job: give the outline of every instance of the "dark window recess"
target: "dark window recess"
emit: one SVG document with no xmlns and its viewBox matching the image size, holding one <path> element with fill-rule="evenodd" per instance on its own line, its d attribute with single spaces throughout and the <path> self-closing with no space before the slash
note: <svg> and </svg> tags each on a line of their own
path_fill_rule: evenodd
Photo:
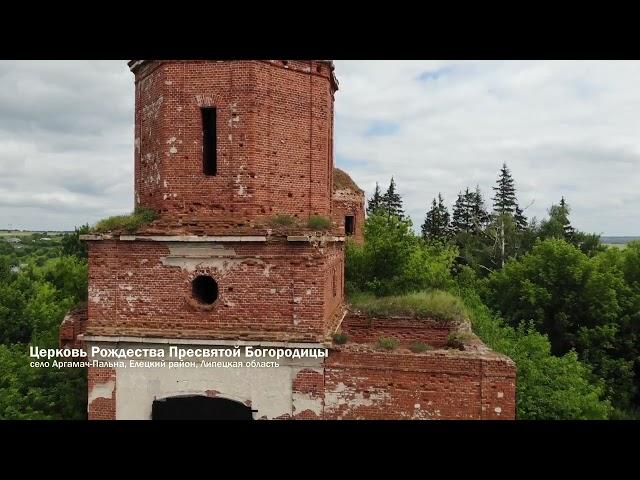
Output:
<svg viewBox="0 0 640 480">
<path fill-rule="evenodd" d="M 218 286 L 216 282 L 212 277 L 203 275 L 195 278 L 192 282 L 192 291 L 193 297 L 203 304 L 213 304 L 218 297 Z"/>
<path fill-rule="evenodd" d="M 336 282 L 336 271 L 334 267 L 333 272 L 332 284 L 333 296 L 335 297 L 337 293 Z"/>
<path fill-rule="evenodd" d="M 216 119 L 216 108 L 201 108 L 202 116 L 203 140 L 203 174 L 214 176 L 217 174 L 217 150 Z"/>
<path fill-rule="evenodd" d="M 355 233 L 355 217 L 353 216 L 345 216 L 345 231 L 346 235 L 354 235 Z"/>
</svg>

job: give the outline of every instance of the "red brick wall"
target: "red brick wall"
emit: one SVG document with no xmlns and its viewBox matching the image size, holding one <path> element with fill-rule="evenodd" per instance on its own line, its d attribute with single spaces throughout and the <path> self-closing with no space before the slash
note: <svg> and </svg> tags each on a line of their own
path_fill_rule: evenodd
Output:
<svg viewBox="0 0 640 480">
<path fill-rule="evenodd" d="M 324 375 L 322 370 L 304 368 L 299 371 L 293 380 L 292 387 L 292 393 L 293 403 L 292 407 L 294 419 L 313 420 L 322 418 L 322 409 L 324 394 Z M 309 406 L 309 400 L 313 402 L 317 405 L 316 412 L 309 408 L 304 408 L 305 405 Z M 303 398 L 305 402 L 297 402 L 298 398 Z"/>
<path fill-rule="evenodd" d="M 338 309 L 342 307 L 344 296 L 344 254 L 343 245 L 337 243 L 327 247 L 325 251 L 328 258 L 324 278 L 324 303 L 325 301 L 324 318 L 325 332 L 329 331 L 333 324 L 334 317 Z"/>
<path fill-rule="evenodd" d="M 164 61 L 146 63 L 136 71 L 136 128 L 135 183 L 136 197 L 140 204 L 173 214 L 233 215 L 243 218 L 288 214 L 306 218 L 311 214 L 329 215 L 333 162 L 332 151 L 333 91 L 332 72 L 328 63 L 319 61 L 273 61 Z M 218 176 L 205 176 L 202 172 L 202 146 L 201 107 L 217 107 L 217 140 Z"/>
<path fill-rule="evenodd" d="M 87 371 L 88 390 L 90 398 L 93 389 L 109 382 L 113 382 L 113 391 L 110 397 L 100 396 L 91 401 L 88 406 L 88 420 L 116 420 L 116 388 L 115 388 L 116 374 L 114 369 L 109 368 L 89 367 Z"/>
<path fill-rule="evenodd" d="M 512 363 L 501 357 L 470 355 L 465 352 L 429 352 L 421 355 L 401 354 L 394 352 L 360 352 L 339 351 L 331 353 L 325 363 L 325 394 L 324 419 L 515 419 L 515 368 Z"/>
<path fill-rule="evenodd" d="M 86 328 L 87 316 L 87 310 L 85 306 L 81 308 L 76 308 L 68 312 L 64 318 L 59 330 L 59 344 L 61 348 L 84 348 L 84 343 L 78 339 L 78 335 L 84 332 Z"/>
<path fill-rule="evenodd" d="M 351 342 L 375 344 L 381 336 L 396 338 L 400 347 L 408 347 L 415 342 L 422 342 L 434 348 L 442 348 L 446 346 L 452 327 L 432 320 L 398 319 L 388 319 L 362 316 L 350 313 L 345 319 L 341 326 L 341 330 L 346 334 Z"/>
<path fill-rule="evenodd" d="M 355 233 L 352 238 L 356 243 L 361 245 L 364 241 L 364 223 L 365 219 L 364 200 L 364 193 L 344 189 L 334 192 L 332 203 L 333 201 L 332 217 L 335 222 L 343 233 L 345 232 L 345 217 L 348 215 L 354 216 L 355 226 Z"/>
<path fill-rule="evenodd" d="M 342 274 L 343 252 L 341 244 L 328 244 L 320 248 L 303 242 L 233 243 L 218 244 L 227 254 L 214 260 L 217 264 L 189 269 L 165 264 L 171 248 L 164 242 L 129 242 L 106 240 L 89 242 L 89 317 L 87 332 L 95 334 L 139 335 L 199 338 L 254 338 L 315 341 L 323 339 L 329 322 L 342 299 Z M 216 279 L 219 289 L 219 299 L 211 306 L 202 307 L 192 300 L 191 280 L 200 274 L 209 274 Z M 336 296 L 332 296 L 330 272 L 335 268 L 337 284 Z M 195 263 L 209 261 L 200 257 Z"/>
</svg>

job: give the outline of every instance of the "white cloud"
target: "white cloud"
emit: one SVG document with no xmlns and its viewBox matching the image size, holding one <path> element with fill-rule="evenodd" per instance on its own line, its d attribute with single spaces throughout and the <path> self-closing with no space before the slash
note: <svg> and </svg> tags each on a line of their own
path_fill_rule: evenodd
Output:
<svg viewBox="0 0 640 480">
<path fill-rule="evenodd" d="M 573 208 L 573 224 L 580 229 L 608 234 L 639 235 L 640 181 L 640 95 L 640 62 L 588 61 L 335 61 L 340 88 L 336 96 L 335 147 L 338 161 L 370 195 L 377 180 L 385 187 L 393 174 L 409 212 L 418 226 L 432 197 L 441 191 L 450 205 L 459 190 L 479 183 L 488 201 L 500 165 L 506 161 L 516 179 L 521 206 L 534 202 L 526 214 L 543 218 L 549 205 L 564 195 Z M 133 201 L 133 78 L 124 61 L 0 61 L 0 228 L 65 229 L 112 214 L 130 211 Z"/>
<path fill-rule="evenodd" d="M 640 135 L 640 90 L 636 86 L 640 73 L 640 62 L 532 61 L 506 62 L 350 62 L 336 61 L 336 72 L 340 81 L 340 90 L 336 97 L 337 126 L 335 143 L 338 159 L 370 195 L 377 180 L 385 187 L 393 174 L 415 224 L 420 225 L 430 200 L 441 191 L 449 204 L 453 203 L 459 190 L 479 184 L 488 201 L 501 163 L 507 162 L 515 178 L 521 205 L 533 204 L 526 212 L 528 216 L 544 217 L 549 206 L 563 195 L 573 208 L 572 219 L 577 228 L 607 234 L 640 235 L 637 210 L 640 205 Z M 364 133 L 375 119 L 398 123 L 399 127 L 393 136 L 368 137 Z"/>
</svg>

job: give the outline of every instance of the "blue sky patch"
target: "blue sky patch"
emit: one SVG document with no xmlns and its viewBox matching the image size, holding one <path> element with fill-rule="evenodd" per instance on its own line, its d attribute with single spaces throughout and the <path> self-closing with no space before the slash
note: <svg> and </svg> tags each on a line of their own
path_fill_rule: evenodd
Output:
<svg viewBox="0 0 640 480">
<path fill-rule="evenodd" d="M 396 134 L 399 130 L 400 126 L 398 123 L 378 120 L 374 120 L 376 121 L 371 122 L 364 135 L 368 137 L 381 136 L 388 136 Z"/>
<path fill-rule="evenodd" d="M 427 82 L 435 81 L 454 72 L 457 68 L 454 66 L 446 66 L 435 70 L 427 71 L 422 73 L 418 76 L 418 80 L 426 83 Z"/>
</svg>

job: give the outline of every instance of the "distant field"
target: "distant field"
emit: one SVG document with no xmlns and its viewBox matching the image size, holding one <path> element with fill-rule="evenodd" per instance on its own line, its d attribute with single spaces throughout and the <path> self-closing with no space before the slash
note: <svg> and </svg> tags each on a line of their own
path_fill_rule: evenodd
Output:
<svg viewBox="0 0 640 480">
<path fill-rule="evenodd" d="M 640 240 L 640 236 L 601 236 L 601 240 L 604 244 L 611 245 L 617 244 L 619 245 L 623 245 L 635 240 Z"/>
<path fill-rule="evenodd" d="M 0 237 L 26 237 L 31 235 L 35 233 L 41 234 L 44 236 L 48 236 L 50 237 L 58 235 L 62 235 L 68 232 L 56 231 L 47 231 L 49 232 L 41 231 L 14 231 L 0 230 Z"/>
</svg>

